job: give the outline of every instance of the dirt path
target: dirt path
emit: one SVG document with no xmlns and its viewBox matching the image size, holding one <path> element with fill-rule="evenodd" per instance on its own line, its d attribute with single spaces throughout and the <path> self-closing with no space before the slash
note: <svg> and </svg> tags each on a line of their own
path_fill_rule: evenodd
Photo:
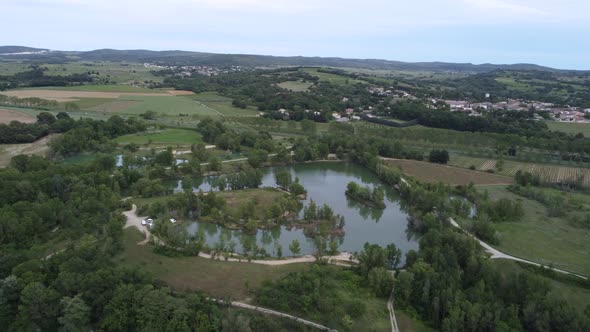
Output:
<svg viewBox="0 0 590 332">
<path fill-rule="evenodd" d="M 390 296 L 387 303 L 387 307 L 389 312 L 389 316 L 392 328 L 392 332 L 399 332 L 399 330 L 394 310 L 393 301 L 394 289 L 392 289 Z"/>
<path fill-rule="evenodd" d="M 228 304 L 232 306 L 242 308 L 259 312 L 284 318 L 290 319 L 295 321 L 315 328 L 321 330 L 337 332 L 337 331 L 330 328 L 311 321 L 307 320 L 294 316 L 284 313 L 273 310 L 244 303 L 235 301 L 229 302 L 221 300 L 215 299 L 211 299 L 214 301 L 221 304 Z"/>
<path fill-rule="evenodd" d="M 141 232 L 145 234 L 146 239 L 136 244 L 140 245 L 144 245 L 149 242 L 149 240 L 152 236 L 149 227 L 141 225 L 141 220 L 148 217 L 140 217 L 136 215 L 137 206 L 134 203 L 131 210 L 123 212 L 126 218 L 126 224 L 123 228 L 135 227 Z"/>
<path fill-rule="evenodd" d="M 465 230 L 461 228 L 459 224 L 452 218 L 448 218 L 451 225 L 460 229 L 467 234 L 478 241 L 481 246 L 491 255 L 490 259 L 506 259 L 520 262 L 536 266 L 542 266 L 541 264 L 516 257 L 503 253 L 484 242 Z M 567 271 L 555 268 L 543 266 L 557 272 L 570 275 L 586 280 L 588 280 L 588 277 L 582 275 Z"/>
<path fill-rule="evenodd" d="M 316 261 L 315 257 L 311 255 L 305 255 L 305 256 L 293 258 L 283 259 L 255 260 L 251 260 L 249 263 L 264 265 L 275 266 L 300 263 L 312 263 Z M 340 254 L 332 256 L 323 256 L 322 259 L 326 260 L 330 264 L 341 266 L 349 266 L 351 265 L 342 262 L 349 262 L 353 264 L 358 264 L 358 260 L 351 258 L 351 254 L 346 252 L 341 252 Z M 231 257 L 226 260 L 229 262 L 240 262 L 244 263 L 249 262 L 243 258 L 237 258 Z M 211 254 L 200 252 L 199 257 L 210 259 L 213 258 Z M 225 261 L 224 257 L 217 255 L 214 259 Z"/>
</svg>

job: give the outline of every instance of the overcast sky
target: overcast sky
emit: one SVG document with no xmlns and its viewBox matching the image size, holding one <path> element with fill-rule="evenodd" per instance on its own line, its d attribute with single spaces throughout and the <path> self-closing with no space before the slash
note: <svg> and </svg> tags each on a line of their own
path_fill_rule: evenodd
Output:
<svg viewBox="0 0 590 332">
<path fill-rule="evenodd" d="M 486 63 L 532 63 L 570 69 L 590 69 L 590 0 L 580 0 L 327 0 L 25 0 L 0 0 L 0 45 L 21 45 L 63 50 L 89 50 L 101 48 L 165 50 L 172 49 L 226 53 L 320 56 L 333 56 L 355 58 L 376 58 L 407 61 L 436 61 Z"/>
</svg>

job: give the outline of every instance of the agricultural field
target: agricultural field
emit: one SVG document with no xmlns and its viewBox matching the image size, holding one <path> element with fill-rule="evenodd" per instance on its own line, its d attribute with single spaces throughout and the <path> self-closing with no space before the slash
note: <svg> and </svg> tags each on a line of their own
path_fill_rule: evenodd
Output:
<svg viewBox="0 0 590 332">
<path fill-rule="evenodd" d="M 514 176 L 518 170 L 527 171 L 533 174 L 538 174 L 543 182 L 551 183 L 580 182 L 583 187 L 590 188 L 590 168 L 585 168 L 556 165 L 533 163 L 528 163 L 510 160 L 504 160 L 501 169 L 498 169 L 498 161 L 494 159 L 490 159 L 455 155 L 451 155 L 449 162 L 450 165 L 465 168 L 475 167 L 475 169 L 481 171 L 492 170 L 496 173 L 510 176 Z"/>
<path fill-rule="evenodd" d="M 60 134 L 52 134 L 38 140 L 32 143 L 14 144 L 4 144 L 0 145 L 0 167 L 4 167 L 9 165 L 11 158 L 17 155 L 23 154 L 28 155 L 34 155 L 45 156 L 49 150 L 48 144 L 51 140 Z"/>
<path fill-rule="evenodd" d="M 249 290 L 257 287 L 267 280 L 276 280 L 292 272 L 309 270 L 310 264 L 291 264 L 279 266 L 268 266 L 259 264 L 227 262 L 196 257 L 169 257 L 153 253 L 153 246 L 148 244 L 144 246 L 136 245 L 145 237 L 134 227 L 124 230 L 124 252 L 115 259 L 124 265 L 133 266 L 139 266 L 159 280 L 164 282 L 177 291 L 190 290 L 198 290 L 219 298 L 229 298 L 237 300 L 246 300 L 249 296 Z"/>
<path fill-rule="evenodd" d="M 5 109 L 0 109 L 0 123 L 8 124 L 9 123 L 13 121 L 17 121 L 23 123 L 32 123 L 36 122 L 36 118 L 26 113 L 20 112 L 15 110 Z"/>
<path fill-rule="evenodd" d="M 305 68 L 301 69 L 311 75 L 318 77 L 322 81 L 326 81 L 337 85 L 352 84 L 362 83 L 366 83 L 366 82 L 359 80 L 346 77 L 334 74 L 328 73 L 319 72 L 317 68 Z"/>
<path fill-rule="evenodd" d="M 281 88 L 295 92 L 304 92 L 309 90 L 309 89 L 313 84 L 314 83 L 299 81 L 287 81 L 279 83 L 278 82 L 277 86 L 282 87 Z"/>
<path fill-rule="evenodd" d="M 169 128 L 171 129 L 151 130 L 144 132 L 116 137 L 115 142 L 122 144 L 127 144 L 132 143 L 140 145 L 172 145 L 176 146 L 181 145 L 185 146 L 201 142 L 202 139 L 200 134 L 196 130 L 181 129 L 177 129 Z"/>
<path fill-rule="evenodd" d="M 507 190 L 506 186 L 496 185 L 479 187 L 480 191 L 487 191 L 491 199 L 499 199 L 503 198 L 521 202 L 524 210 L 524 216 L 520 222 L 509 222 L 495 223 L 494 227 L 498 233 L 500 244 L 496 247 L 502 252 L 546 265 L 552 264 L 557 268 L 590 276 L 590 230 L 573 226 L 563 217 L 548 217 L 547 208 L 539 202 L 519 196 Z M 585 198 L 590 201 L 590 195 Z"/>
<path fill-rule="evenodd" d="M 502 184 L 509 184 L 513 182 L 512 178 L 504 176 L 477 171 L 468 170 L 456 167 L 419 161 L 411 160 L 386 159 L 388 164 L 400 167 L 405 174 L 416 178 L 422 181 L 431 182 L 441 182 L 452 185 L 467 185 L 470 183 L 477 185 Z"/>
<path fill-rule="evenodd" d="M 101 98 L 114 99 L 123 96 L 161 96 L 172 97 L 168 92 L 161 92 L 157 93 L 153 92 L 131 92 L 109 91 L 108 92 L 98 91 L 63 90 L 63 89 L 58 90 L 48 89 L 18 89 L 14 90 L 4 91 L 1 93 L 8 96 L 12 96 L 20 98 L 29 98 L 34 97 L 61 102 L 73 102 L 80 98 Z"/>
<path fill-rule="evenodd" d="M 25 88 L 16 90 L 14 91 L 23 90 L 47 90 L 70 91 L 77 91 L 100 92 L 109 92 L 132 93 L 146 93 L 150 94 L 154 93 L 158 94 L 162 94 L 166 93 L 171 94 L 170 90 L 162 89 L 153 89 L 125 84 L 87 84 L 89 85 L 65 86 L 46 87 L 32 88 Z"/>
<path fill-rule="evenodd" d="M 564 132 L 570 134 L 577 135 L 575 134 L 582 133 L 586 137 L 590 137 L 590 123 L 570 123 L 566 122 L 547 121 L 545 122 L 550 130 Z"/>
</svg>

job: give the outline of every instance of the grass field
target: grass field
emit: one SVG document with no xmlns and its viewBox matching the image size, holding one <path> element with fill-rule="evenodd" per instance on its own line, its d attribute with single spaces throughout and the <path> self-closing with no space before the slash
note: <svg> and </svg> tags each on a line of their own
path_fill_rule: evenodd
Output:
<svg viewBox="0 0 590 332">
<path fill-rule="evenodd" d="M 239 218 L 241 207 L 250 200 L 254 200 L 256 209 L 255 210 L 255 219 L 264 219 L 266 211 L 276 199 L 285 195 L 285 193 L 273 188 L 257 188 L 259 189 L 236 190 L 221 192 L 218 194 L 225 199 L 229 212 L 233 215 Z"/>
<path fill-rule="evenodd" d="M 568 221 L 561 218 L 548 217 L 547 210 L 541 203 L 516 195 L 508 191 L 505 186 L 481 186 L 480 190 L 487 190 L 492 199 L 506 198 L 513 201 L 521 200 L 525 215 L 520 222 L 506 222 L 493 224 L 501 241 L 497 248 L 506 253 L 519 257 L 527 259 L 546 265 L 552 264 L 558 268 L 590 276 L 590 230 L 571 226 Z"/>
<path fill-rule="evenodd" d="M 529 163 L 510 160 L 505 160 L 501 170 L 496 169 L 497 159 L 480 158 L 457 155 L 451 155 L 449 162 L 450 165 L 466 168 L 473 166 L 478 170 L 484 171 L 487 170 L 493 170 L 497 173 L 509 176 L 514 176 L 518 170 L 526 171 L 539 175 L 542 181 L 548 183 L 563 183 L 567 181 L 575 181 L 580 180 L 583 186 L 590 188 L 590 169 L 586 168 L 534 163 Z"/>
<path fill-rule="evenodd" d="M 309 82 L 295 81 L 287 81 L 276 84 L 281 88 L 295 92 L 302 92 L 310 90 L 308 89 L 314 84 Z"/>
<path fill-rule="evenodd" d="M 585 137 L 590 137 L 590 123 L 571 123 L 563 122 L 549 121 L 545 121 L 550 130 L 563 132 L 574 135 L 580 133 L 584 134 Z"/>
<path fill-rule="evenodd" d="M 6 167 L 10 162 L 11 158 L 15 156 L 20 154 L 45 156 L 49 149 L 48 142 L 60 134 L 53 134 L 45 137 L 37 141 L 32 143 L 14 144 L 4 144 L 0 145 L 0 167 Z"/>
<path fill-rule="evenodd" d="M 17 121 L 23 123 L 32 123 L 36 122 L 36 118 L 26 113 L 21 112 L 19 111 L 7 109 L 0 109 L 0 123 L 8 124 L 13 121 Z"/>
<path fill-rule="evenodd" d="M 98 91 L 89 91 L 54 89 L 47 89 L 23 89 L 4 91 L 1 94 L 23 98 L 35 97 L 62 102 L 74 102 L 81 98 L 109 98 L 114 99 L 123 96 L 159 96 L 171 98 L 173 96 L 166 92 L 154 93 L 156 92 L 142 92 Z"/>
<path fill-rule="evenodd" d="M 194 99 L 205 107 L 210 108 L 215 111 L 215 115 L 232 116 L 242 117 L 243 116 L 253 117 L 259 114 L 255 107 L 250 106 L 245 109 L 238 108 L 232 105 L 233 99 L 219 95 L 213 92 L 205 92 L 204 93 L 200 93 L 191 97 Z"/>
<path fill-rule="evenodd" d="M 406 332 L 432 332 L 437 331 L 430 327 L 426 326 L 424 322 L 414 319 L 407 314 L 403 311 L 399 309 L 395 309 L 396 318 L 398 325 L 399 331 Z"/>
<path fill-rule="evenodd" d="M 328 73 L 319 72 L 317 68 L 304 68 L 302 70 L 314 76 L 318 77 L 322 81 L 326 81 L 338 85 L 351 84 L 362 83 L 366 83 L 366 82 L 334 74 Z"/>
<path fill-rule="evenodd" d="M 141 87 L 125 84 L 110 84 L 106 85 L 94 84 L 89 85 L 67 86 L 46 87 L 34 88 L 25 88 L 20 90 L 45 90 L 68 91 L 75 91 L 98 92 L 110 92 L 131 93 L 154 94 L 152 93 L 161 94 L 168 94 L 168 91 L 163 89 L 152 89 Z"/>
<path fill-rule="evenodd" d="M 541 277 L 549 281 L 553 289 L 549 296 L 555 299 L 564 300 L 577 308 L 582 312 L 586 306 L 590 305 L 590 289 L 580 287 L 567 283 L 555 280 L 543 276 Z M 503 272 L 512 273 L 510 272 L 519 273 L 525 271 L 525 269 L 515 262 L 509 260 L 499 259 L 491 261 L 496 265 L 500 267 Z"/>
<path fill-rule="evenodd" d="M 152 245 L 139 246 L 135 244 L 144 237 L 135 227 L 124 230 L 124 252 L 115 259 L 123 264 L 139 266 L 151 274 L 157 279 L 166 283 L 176 290 L 199 290 L 216 297 L 243 300 L 247 299 L 249 295 L 249 289 L 256 288 L 265 280 L 272 280 L 280 278 L 291 272 L 304 271 L 309 268 L 309 264 L 292 264 L 281 266 L 270 266 L 245 263 L 226 262 L 196 257 L 167 257 L 153 253 Z"/>
<path fill-rule="evenodd" d="M 441 182 L 452 185 L 465 185 L 472 183 L 476 185 L 499 184 L 509 184 L 513 182 L 512 178 L 483 172 L 468 170 L 456 167 L 412 160 L 387 160 L 388 164 L 399 166 L 405 174 L 418 178 L 420 180 L 428 182 Z"/>
<path fill-rule="evenodd" d="M 150 143 L 156 145 L 189 145 L 201 142 L 201 135 L 197 132 L 193 130 L 183 129 L 163 129 L 161 130 L 152 130 L 140 133 L 121 136 L 115 139 L 116 143 L 126 144 L 133 143 L 141 145 Z"/>
</svg>

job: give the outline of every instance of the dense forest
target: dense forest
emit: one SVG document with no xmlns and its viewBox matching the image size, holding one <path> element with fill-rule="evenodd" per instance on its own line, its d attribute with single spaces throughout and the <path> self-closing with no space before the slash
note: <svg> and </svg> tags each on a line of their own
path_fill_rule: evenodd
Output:
<svg viewBox="0 0 590 332">
<path fill-rule="evenodd" d="M 97 72 L 90 72 L 78 74 L 60 75 L 46 75 L 45 73 L 46 69 L 32 64 L 30 70 L 16 73 L 11 75 L 0 76 L 0 91 L 13 88 L 24 87 L 60 86 L 82 85 L 81 84 L 94 82 L 99 73 Z"/>
</svg>

